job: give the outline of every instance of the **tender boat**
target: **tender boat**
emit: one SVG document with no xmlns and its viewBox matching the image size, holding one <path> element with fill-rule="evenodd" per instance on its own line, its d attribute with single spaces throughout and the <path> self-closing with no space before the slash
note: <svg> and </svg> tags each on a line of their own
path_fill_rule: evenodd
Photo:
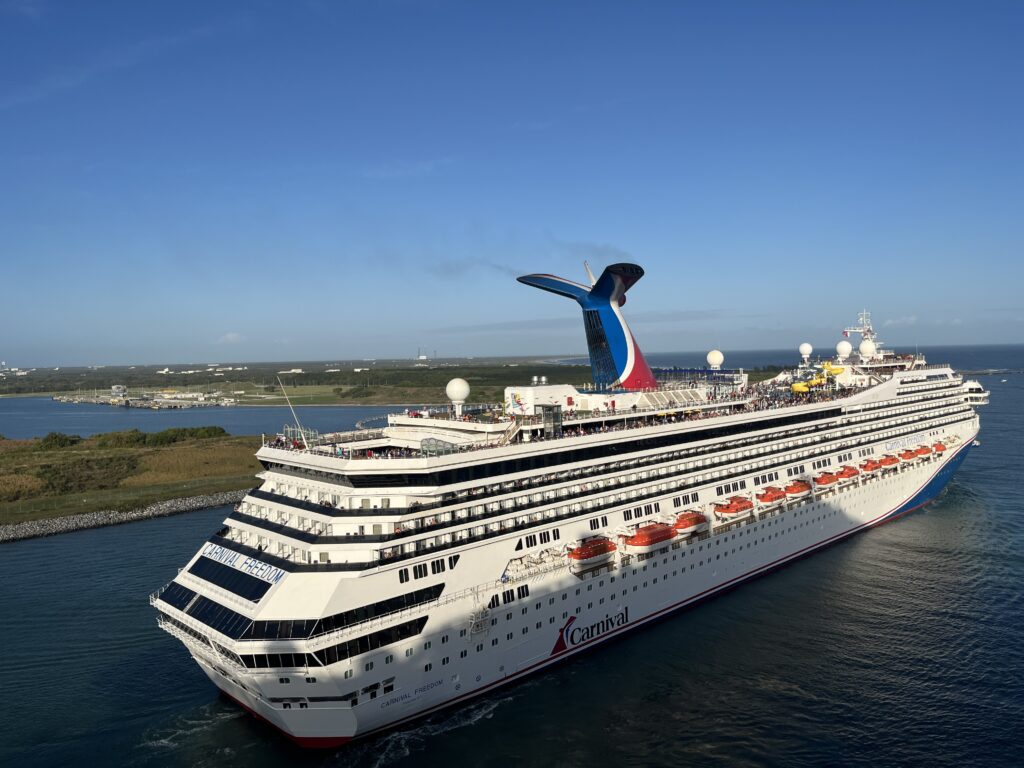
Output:
<svg viewBox="0 0 1024 768">
<path fill-rule="evenodd" d="M 859 470 L 852 466 L 844 465 L 840 470 L 835 473 L 840 482 L 845 484 L 853 481 L 860 474 Z"/>
<path fill-rule="evenodd" d="M 913 449 L 905 450 L 899 454 L 899 460 L 904 463 L 910 463 L 916 461 L 918 457 L 917 451 Z"/>
<path fill-rule="evenodd" d="M 734 496 L 729 499 L 727 503 L 718 503 L 714 504 L 715 512 L 719 515 L 725 517 L 735 517 L 750 513 L 754 507 L 753 502 L 743 497 L 738 496 Z"/>
<path fill-rule="evenodd" d="M 824 472 L 814 478 L 815 486 L 820 489 L 830 488 L 838 483 L 839 479 L 835 473 L 829 472 Z"/>
<path fill-rule="evenodd" d="M 686 511 L 678 516 L 673 526 L 679 535 L 686 536 L 706 530 L 708 527 L 708 520 L 706 516 L 698 512 L 692 511 Z"/>
<path fill-rule="evenodd" d="M 779 488 L 774 486 L 769 486 L 764 488 L 761 493 L 756 494 L 756 498 L 759 504 L 765 509 L 772 509 L 782 504 L 786 500 L 787 496 L 786 492 Z"/>
<path fill-rule="evenodd" d="M 882 469 L 882 465 L 880 461 L 872 459 L 870 459 L 860 464 L 860 471 L 867 476 L 872 476 L 877 474 Z"/>
<path fill-rule="evenodd" d="M 946 446 L 942 442 L 938 442 L 933 444 L 932 448 L 935 453 L 940 455 L 947 450 Z"/>
<path fill-rule="evenodd" d="M 568 556 L 572 570 L 584 570 L 611 560 L 617 550 L 616 543 L 604 537 L 596 537 L 586 541 L 569 551 Z"/>
<path fill-rule="evenodd" d="M 811 487 L 807 482 L 797 480 L 787 485 L 784 490 L 788 499 L 797 499 L 805 497 L 809 495 L 811 491 Z"/>
<path fill-rule="evenodd" d="M 932 450 L 927 446 L 921 446 L 916 449 L 917 458 L 921 459 L 925 459 L 931 456 Z"/>
<path fill-rule="evenodd" d="M 885 455 L 878 461 L 883 470 L 892 468 L 899 464 L 899 460 L 897 457 L 890 455 Z"/>
<path fill-rule="evenodd" d="M 676 529 L 671 525 L 663 523 L 651 523 L 642 526 L 633 534 L 624 538 L 624 548 L 627 553 L 634 554 L 642 554 L 652 551 L 669 541 L 677 535 Z"/>
</svg>

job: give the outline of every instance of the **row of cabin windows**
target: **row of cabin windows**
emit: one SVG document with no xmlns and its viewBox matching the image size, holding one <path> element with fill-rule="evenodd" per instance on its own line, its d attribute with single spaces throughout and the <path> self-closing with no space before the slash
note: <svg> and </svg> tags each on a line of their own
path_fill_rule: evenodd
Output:
<svg viewBox="0 0 1024 768">
<path fill-rule="evenodd" d="M 637 507 L 633 509 L 628 509 L 623 512 L 624 520 L 628 521 L 634 519 L 638 519 L 642 517 L 651 515 L 660 512 L 660 503 L 656 502 L 652 504 L 646 504 L 641 507 Z"/>
<path fill-rule="evenodd" d="M 815 470 L 831 465 L 832 462 L 831 458 L 821 458 L 823 459 L 815 460 L 812 464 L 812 468 Z"/>
<path fill-rule="evenodd" d="M 787 476 L 792 477 L 802 475 L 805 473 L 805 465 L 799 465 L 787 469 Z"/>
<path fill-rule="evenodd" d="M 725 484 L 716 488 L 716 495 L 721 496 L 741 490 L 746 490 L 746 480 L 740 480 Z"/>
<path fill-rule="evenodd" d="M 546 544 L 560 539 L 560 533 L 559 529 L 553 529 L 550 531 L 544 531 L 537 534 L 531 534 L 518 541 L 515 550 L 518 551 L 522 550 L 525 544 L 526 547 L 532 547 L 538 545 L 538 539 L 540 544 Z"/>
<path fill-rule="evenodd" d="M 444 573 L 446 569 L 445 558 L 440 558 L 429 563 L 430 573 L 434 575 Z M 417 579 L 424 578 L 428 575 L 428 563 L 422 563 L 412 566 L 413 578 Z M 460 558 L 459 554 L 447 556 L 447 568 L 453 570 Z M 409 568 L 401 568 L 398 573 L 400 583 L 406 583 L 409 579 Z"/>
<path fill-rule="evenodd" d="M 446 485 L 540 469 L 556 465 L 570 465 L 605 456 L 612 452 L 647 450 L 730 436 L 756 430 L 774 430 L 811 421 L 836 419 L 843 414 L 839 408 L 818 412 L 787 416 L 748 424 L 725 425 L 687 433 L 656 438 L 650 437 L 611 447 L 606 446 L 568 451 L 520 460 L 515 460 L 419 475 L 423 484 Z M 343 478 L 344 484 L 359 487 L 367 485 L 380 486 L 403 486 L 409 484 L 409 477 L 404 475 L 350 475 Z M 302 470 L 275 462 L 263 462 L 266 469 L 297 473 L 334 483 L 339 482 L 339 476 L 333 473 L 306 469 Z M 894 400 L 862 407 L 861 418 L 876 418 L 876 411 L 884 412 L 898 402 Z M 798 430 L 798 434 L 811 433 L 836 426 L 825 424 Z M 933 394 L 910 402 L 900 401 L 901 406 L 947 396 Z M 742 439 L 743 443 L 757 443 L 773 437 Z M 361 499 L 360 504 L 364 509 L 372 505 L 372 499 Z M 390 499 L 380 499 L 381 505 L 390 504 Z"/>
<path fill-rule="evenodd" d="M 502 591 L 500 598 L 498 594 L 494 594 L 488 604 L 488 608 L 492 609 L 496 608 L 501 604 L 508 604 L 518 599 L 523 599 L 529 596 L 529 585 L 521 585 L 514 590 L 510 589 Z"/>
<path fill-rule="evenodd" d="M 837 456 L 836 460 L 838 464 L 842 464 L 849 461 L 853 458 L 853 452 L 846 452 L 848 453 L 841 454 Z"/>
<path fill-rule="evenodd" d="M 324 554 L 321 559 L 325 562 L 328 562 L 326 554 Z M 792 477 L 792 472 L 791 475 Z"/>
<path fill-rule="evenodd" d="M 602 527 L 608 527 L 608 520 L 607 516 L 602 516 L 599 518 L 595 518 L 589 521 L 590 530 L 596 530 Z"/>
<path fill-rule="evenodd" d="M 691 493 L 683 495 L 674 499 L 674 507 L 678 508 L 682 506 L 688 505 L 699 501 L 699 493 L 695 491 Z"/>
<path fill-rule="evenodd" d="M 731 554 L 735 554 L 738 549 L 750 548 L 755 545 L 760 544 L 784 534 L 820 521 L 829 516 L 834 516 L 837 512 L 833 511 L 826 514 L 821 514 L 811 519 L 793 524 L 781 530 L 763 537 L 748 542 L 745 547 L 741 543 L 738 548 L 724 549 L 716 555 L 712 561 L 709 551 L 708 557 L 690 565 L 690 570 L 707 565 Z M 720 546 L 723 541 L 735 540 L 737 536 L 751 535 L 757 530 L 763 530 L 766 526 L 777 525 L 782 521 L 776 520 L 760 524 L 757 528 L 732 534 L 729 539 L 720 539 L 715 541 L 715 546 Z M 529 588 L 527 584 L 517 588 L 514 595 L 514 590 L 506 590 L 502 596 L 507 598 L 506 602 L 510 602 L 517 597 L 521 599 L 529 596 Z M 633 587 L 633 591 L 659 583 L 659 577 L 651 579 Z M 632 576 L 647 572 L 648 565 L 632 569 Z M 667 553 L 670 548 L 666 547 L 656 553 L 648 553 L 648 559 Z M 695 548 L 691 547 L 688 553 L 692 556 L 697 552 L 703 552 L 705 544 Z M 685 559 L 687 551 L 672 555 L 672 560 L 676 560 L 680 557 Z M 452 659 L 446 656 L 441 659 L 441 666 L 448 665 Z M 372 671 L 374 662 L 369 662 L 364 665 L 364 671 Z M 432 671 L 433 663 L 429 662 L 424 665 L 424 672 Z M 498 594 L 492 598 L 490 607 L 497 607 Z M 515 635 L 512 631 L 506 634 L 506 641 L 514 640 Z M 354 675 L 352 670 L 346 670 L 343 677 L 350 678 Z M 485 646 L 481 643 L 476 645 L 476 652 L 482 652 Z M 407 648 L 405 655 L 410 658 L 413 654 L 413 648 Z M 469 653 L 465 650 L 461 650 L 459 657 L 465 659 Z M 574 613 L 578 615 L 583 611 L 582 606 L 576 606 Z M 428 640 L 424 645 L 424 650 L 430 650 L 432 643 Z M 538 621 L 535 625 L 536 629 L 543 629 L 543 621 Z M 491 646 L 497 646 L 499 642 L 498 637 L 491 640 Z M 529 628 L 525 626 L 521 630 L 521 634 L 525 635 L 529 633 Z M 388 655 L 385 659 L 385 663 L 389 663 L 394 660 L 392 655 Z M 449 636 L 444 634 L 441 639 L 442 644 L 446 643 Z M 562 611 L 562 619 L 567 619 L 569 611 Z M 548 620 L 549 624 L 554 623 L 556 616 L 552 615 Z M 536 611 L 542 609 L 542 603 L 538 602 L 535 607 Z M 552 606 L 555 602 L 555 598 L 551 597 L 547 603 Z M 589 602 L 587 606 L 588 611 L 594 607 L 594 602 Z M 361 690 L 364 694 L 375 686 L 370 686 Z M 467 631 L 464 629 L 460 631 L 460 637 L 465 637 Z M 662 564 L 667 565 L 669 561 L 667 556 L 663 558 Z M 569 593 L 563 593 L 561 597 L 563 601 L 567 599 Z M 592 591 L 595 585 L 589 584 L 586 591 Z M 612 576 L 609 581 L 613 585 L 616 581 L 616 577 Z M 677 577 L 680 570 L 675 570 L 670 574 Z M 581 595 L 581 589 L 575 589 L 576 597 Z M 606 598 L 600 598 L 597 604 L 604 604 Z M 597 586 L 602 588 L 605 583 L 602 579 Z M 615 600 L 617 595 L 611 594 L 608 599 Z M 624 589 L 621 594 L 625 597 L 629 592 Z M 315 678 L 307 678 L 307 682 L 315 682 Z M 626 577 L 630 574 L 626 570 L 621 576 Z M 653 562 L 650 567 L 657 567 L 659 563 Z M 511 620 L 513 614 L 509 613 L 506 618 Z M 528 608 L 523 608 L 523 614 L 527 614 Z M 706 546 L 710 550 L 712 546 L 709 542 Z M 493 619 L 492 624 L 496 624 L 497 619 Z"/>
<path fill-rule="evenodd" d="M 756 476 L 753 481 L 755 486 L 761 485 L 772 482 L 777 481 L 779 477 L 778 471 L 775 471 Z"/>
</svg>

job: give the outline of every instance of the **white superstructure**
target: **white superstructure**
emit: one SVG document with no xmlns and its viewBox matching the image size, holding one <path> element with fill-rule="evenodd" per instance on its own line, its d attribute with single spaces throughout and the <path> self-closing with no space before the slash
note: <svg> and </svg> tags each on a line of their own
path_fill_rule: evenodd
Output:
<svg viewBox="0 0 1024 768">
<path fill-rule="evenodd" d="M 281 434 L 261 447 L 259 483 L 167 587 L 151 596 L 161 626 L 180 639 L 211 680 L 227 695 L 306 746 L 332 746 L 480 694 L 929 501 L 942 489 L 973 443 L 980 426 L 975 409 L 988 395 L 946 365 L 876 366 L 850 360 L 848 343 L 834 361 L 804 365 L 771 381 L 750 385 L 742 371 L 713 370 L 672 372 L 656 387 L 602 392 L 540 382 L 507 389 L 503 414 L 449 416 L 394 415 L 383 430 L 329 435 Z M 448 388 L 453 401 L 469 395 L 464 381 Z"/>
</svg>

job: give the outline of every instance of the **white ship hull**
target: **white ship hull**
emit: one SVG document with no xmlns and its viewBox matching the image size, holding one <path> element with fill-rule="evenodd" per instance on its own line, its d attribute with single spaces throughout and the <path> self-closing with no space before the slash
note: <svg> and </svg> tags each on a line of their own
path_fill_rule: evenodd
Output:
<svg viewBox="0 0 1024 768">
<path fill-rule="evenodd" d="M 738 521 L 729 530 L 698 541 L 670 543 L 647 560 L 623 565 L 619 559 L 579 579 L 567 565 L 526 579 L 531 591 L 528 598 L 490 611 L 497 624 L 459 638 L 475 602 L 472 595 L 442 605 L 422 607 L 431 617 L 426 631 L 417 637 L 413 656 L 396 658 L 387 671 L 403 684 L 355 706 L 308 703 L 306 707 L 274 705 L 265 697 L 239 685 L 247 678 L 229 670 L 210 654 L 193 654 L 209 677 L 226 694 L 303 745 L 331 746 L 415 719 L 513 681 L 779 567 L 858 532 L 887 521 L 927 503 L 941 490 L 972 444 L 972 432 L 945 456 L 877 478 L 865 478 L 843 489 L 773 509 L 762 519 Z M 282 673 L 250 674 L 248 680 L 263 689 L 267 677 L 280 677 Z M 326 670 L 309 668 L 308 673 L 323 683 Z M 511 541 L 483 545 L 477 549 L 498 549 Z M 353 687 L 340 679 L 338 688 Z M 481 552 L 484 560 L 497 559 Z M 431 651 L 420 650 L 429 642 Z"/>
</svg>

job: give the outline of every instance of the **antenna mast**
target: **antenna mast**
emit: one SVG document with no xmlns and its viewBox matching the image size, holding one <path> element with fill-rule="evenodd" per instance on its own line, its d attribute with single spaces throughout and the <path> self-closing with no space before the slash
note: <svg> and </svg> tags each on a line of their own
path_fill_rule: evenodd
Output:
<svg viewBox="0 0 1024 768">
<path fill-rule="evenodd" d="M 293 417 L 298 428 L 306 450 L 309 450 L 308 442 L 306 438 L 306 434 L 299 421 L 282 382 L 278 375 L 277 380 Z"/>
</svg>

